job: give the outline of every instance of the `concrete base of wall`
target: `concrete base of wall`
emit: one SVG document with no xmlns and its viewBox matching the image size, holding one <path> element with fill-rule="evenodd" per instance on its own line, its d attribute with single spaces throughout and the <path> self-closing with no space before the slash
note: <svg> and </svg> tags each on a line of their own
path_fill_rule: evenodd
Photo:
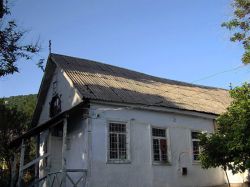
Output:
<svg viewBox="0 0 250 187">
<path fill-rule="evenodd" d="M 234 184 L 230 184 L 230 187 L 250 187 L 250 183 L 232 183 Z M 226 185 L 212 186 L 213 187 L 228 187 L 228 184 L 224 184 Z"/>
</svg>

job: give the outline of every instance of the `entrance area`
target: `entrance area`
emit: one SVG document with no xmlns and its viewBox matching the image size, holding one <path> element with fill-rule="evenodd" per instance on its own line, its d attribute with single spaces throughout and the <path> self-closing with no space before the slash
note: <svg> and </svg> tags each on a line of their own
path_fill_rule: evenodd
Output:
<svg viewBox="0 0 250 187">
<path fill-rule="evenodd" d="M 63 135 L 63 125 L 61 124 L 59 124 L 57 125 L 51 129 L 51 131 L 49 139 L 49 144 L 50 160 L 49 162 L 50 172 L 56 172 L 62 170 L 62 153 Z"/>
</svg>

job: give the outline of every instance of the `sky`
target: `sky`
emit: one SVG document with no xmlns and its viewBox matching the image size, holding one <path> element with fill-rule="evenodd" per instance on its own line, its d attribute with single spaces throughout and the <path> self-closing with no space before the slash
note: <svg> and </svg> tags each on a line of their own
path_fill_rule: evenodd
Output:
<svg viewBox="0 0 250 187">
<path fill-rule="evenodd" d="M 16 0 L 10 4 L 12 16 L 21 28 L 27 31 L 24 42 L 34 42 L 39 41 L 42 48 L 41 52 L 30 61 L 20 60 L 16 62 L 21 72 L 0 78 L 0 97 L 5 97 L 37 93 L 42 79 L 43 73 L 36 65 L 39 59 L 48 57 L 48 41 L 52 40 L 52 52 L 72 56 L 98 61 L 164 78 L 204 85 L 229 89 L 229 83 L 236 87 L 246 81 L 250 81 L 250 65 L 244 67 L 241 62 L 241 57 L 243 50 L 240 44 L 229 42 L 230 32 L 221 27 L 221 23 L 232 18 L 232 8 L 229 0 L 211 0 L 207 1 L 195 0 L 91 0 L 74 0 L 70 1 L 60 0 Z"/>
</svg>

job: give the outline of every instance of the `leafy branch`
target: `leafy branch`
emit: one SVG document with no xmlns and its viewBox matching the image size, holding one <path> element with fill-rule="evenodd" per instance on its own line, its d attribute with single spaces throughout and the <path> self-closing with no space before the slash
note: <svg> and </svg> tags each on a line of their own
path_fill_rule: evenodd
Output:
<svg viewBox="0 0 250 187">
<path fill-rule="evenodd" d="M 8 7 L 8 2 L 6 1 L 1 0 L 0 3 L 0 26 L 1 24 L 0 33 L 0 77 L 5 76 L 9 74 L 12 74 L 19 71 L 17 64 L 18 60 L 23 59 L 29 60 L 32 59 L 32 54 L 37 54 L 40 50 L 41 49 L 38 42 L 34 43 L 26 43 L 22 42 L 26 33 L 27 32 L 20 29 L 19 28 L 14 20 L 7 21 L 7 23 L 5 23 L 6 21 L 6 17 L 10 15 L 11 13 Z"/>
<path fill-rule="evenodd" d="M 244 49 L 244 53 L 242 57 L 242 61 L 245 65 L 250 63 L 250 1 L 248 0 L 234 0 L 233 4 L 232 4 L 234 12 L 234 17 L 230 21 L 222 23 L 222 27 L 224 27 L 234 32 L 230 39 L 233 42 L 237 42 L 241 43 Z"/>
</svg>

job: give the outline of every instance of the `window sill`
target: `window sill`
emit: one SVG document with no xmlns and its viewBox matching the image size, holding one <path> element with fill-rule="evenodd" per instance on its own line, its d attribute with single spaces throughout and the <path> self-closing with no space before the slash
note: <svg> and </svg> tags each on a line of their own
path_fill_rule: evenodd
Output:
<svg viewBox="0 0 250 187">
<path fill-rule="evenodd" d="M 131 164 L 131 161 L 129 160 L 109 160 L 105 163 L 108 164 Z"/>
<path fill-rule="evenodd" d="M 193 160 L 192 163 L 192 165 L 200 165 L 201 163 L 201 161 L 196 160 L 198 161 Z"/>
<path fill-rule="evenodd" d="M 153 162 L 152 165 L 157 166 L 171 166 L 173 165 L 169 162 Z"/>
</svg>

